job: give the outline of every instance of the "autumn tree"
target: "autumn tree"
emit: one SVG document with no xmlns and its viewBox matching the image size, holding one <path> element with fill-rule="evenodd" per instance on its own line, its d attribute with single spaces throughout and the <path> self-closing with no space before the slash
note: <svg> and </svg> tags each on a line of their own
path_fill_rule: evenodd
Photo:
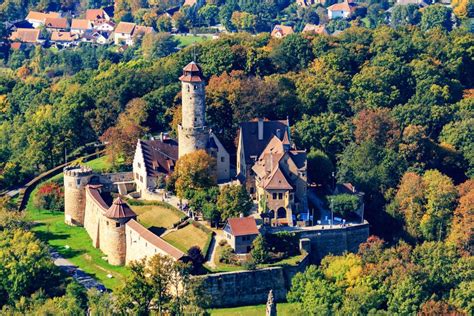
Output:
<svg viewBox="0 0 474 316">
<path fill-rule="evenodd" d="M 380 146 L 384 146 L 393 147 L 398 141 L 400 137 L 400 130 L 397 123 L 391 115 L 389 109 L 376 109 L 374 110 L 363 110 L 357 114 L 354 120 L 355 129 L 354 134 L 357 143 L 360 143 L 371 140 L 376 144 Z"/>
<path fill-rule="evenodd" d="M 176 191 L 179 198 L 186 198 L 192 194 L 188 191 L 201 190 L 217 185 L 216 170 L 216 162 L 214 158 L 209 155 L 203 150 L 199 150 L 182 156 L 177 162 L 173 176 L 176 180 Z"/>
<path fill-rule="evenodd" d="M 137 140 L 141 138 L 148 129 L 142 125 L 146 118 L 145 108 L 146 104 L 142 99 L 132 99 L 127 105 L 126 111 L 120 114 L 116 125 L 106 130 L 104 134 L 101 136 L 101 140 L 106 143 L 107 154 L 110 161 L 115 164 L 119 163 L 121 161 L 126 165 L 131 165 L 136 147 Z"/>
</svg>

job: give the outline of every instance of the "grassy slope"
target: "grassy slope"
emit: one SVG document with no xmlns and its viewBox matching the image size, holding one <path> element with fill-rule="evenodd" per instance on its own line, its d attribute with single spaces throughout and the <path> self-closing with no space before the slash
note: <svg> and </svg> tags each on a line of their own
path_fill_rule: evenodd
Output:
<svg viewBox="0 0 474 316">
<path fill-rule="evenodd" d="M 214 309 L 210 310 L 210 315 L 213 316 L 258 316 L 265 315 L 266 307 L 265 305 L 256 305 L 254 306 L 248 306 L 232 308 Z M 290 303 L 278 303 L 277 306 L 277 311 L 278 315 L 283 316 L 289 315 L 294 316 L 304 315 L 302 312 L 298 311 L 295 305 Z"/>
<path fill-rule="evenodd" d="M 195 227 L 191 223 L 183 228 L 182 228 L 166 235 L 162 238 L 185 253 L 190 248 L 194 246 L 198 246 L 202 251 L 206 245 L 210 236 L 200 229 Z"/>
<path fill-rule="evenodd" d="M 163 233 L 167 229 L 172 228 L 175 223 L 179 222 L 184 215 L 176 211 L 161 206 L 153 205 L 149 205 L 137 206 L 133 205 L 131 207 L 134 212 L 138 215 L 138 220 L 141 224 L 147 228 L 151 228 L 151 230 L 158 234 Z"/>
<path fill-rule="evenodd" d="M 83 163 L 88 166 L 97 172 L 103 172 L 105 171 L 110 170 L 111 166 L 110 162 L 108 161 L 108 157 L 106 156 L 102 156 L 102 157 Z"/>
</svg>

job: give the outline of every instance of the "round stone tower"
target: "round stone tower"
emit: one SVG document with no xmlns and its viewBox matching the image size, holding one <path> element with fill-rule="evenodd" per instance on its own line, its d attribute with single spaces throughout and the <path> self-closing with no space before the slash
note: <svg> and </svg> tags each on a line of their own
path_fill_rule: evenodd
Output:
<svg viewBox="0 0 474 316">
<path fill-rule="evenodd" d="M 85 206 L 85 188 L 93 174 L 92 169 L 84 166 L 72 166 L 64 168 L 64 194 L 65 216 L 65 223 L 74 226 L 83 226 L 84 222 Z"/>
<path fill-rule="evenodd" d="M 126 237 L 125 224 L 131 219 L 135 219 L 137 216 L 123 200 L 119 197 L 114 200 L 112 205 L 105 214 L 104 223 L 101 223 L 101 229 L 100 233 L 101 237 L 101 249 L 107 256 L 109 263 L 113 265 L 124 265 L 126 258 Z"/>
<path fill-rule="evenodd" d="M 178 128 L 179 153 L 179 157 L 191 152 L 201 149 L 205 149 L 208 142 L 209 135 L 209 131 L 206 126 L 205 121 L 205 82 L 200 67 L 194 62 L 190 62 L 183 70 L 183 74 L 180 78 L 182 85 L 182 123 Z"/>
</svg>

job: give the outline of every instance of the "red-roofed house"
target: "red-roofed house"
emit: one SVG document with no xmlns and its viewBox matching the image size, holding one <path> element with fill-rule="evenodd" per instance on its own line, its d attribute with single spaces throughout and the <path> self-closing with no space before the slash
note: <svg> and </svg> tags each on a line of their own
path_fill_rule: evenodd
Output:
<svg viewBox="0 0 474 316">
<path fill-rule="evenodd" d="M 329 34 L 325 26 L 326 25 L 318 25 L 310 24 L 306 24 L 303 30 L 302 29 L 302 33 L 309 33 L 323 35 L 327 35 Z"/>
<path fill-rule="evenodd" d="M 282 38 L 286 36 L 294 33 L 294 31 L 292 27 L 290 26 L 280 25 L 276 25 L 273 29 L 271 33 L 271 36 L 277 38 Z"/>
<path fill-rule="evenodd" d="M 124 22 L 120 22 L 115 29 L 114 34 L 114 41 L 116 45 L 133 45 L 136 39 L 145 35 L 153 32 L 153 28 L 144 26 L 137 25 L 134 23 Z"/>
<path fill-rule="evenodd" d="M 77 42 L 79 37 L 77 34 L 73 34 L 70 32 L 61 32 L 53 31 L 51 34 L 51 39 L 50 41 L 54 43 L 60 44 L 67 47 Z"/>
<path fill-rule="evenodd" d="M 349 18 L 356 10 L 358 6 L 354 3 L 346 0 L 345 1 L 341 3 L 337 3 L 328 7 L 328 15 L 329 19 L 345 18 Z"/>
<path fill-rule="evenodd" d="M 34 11 L 30 11 L 25 19 L 26 20 L 35 28 L 37 28 L 45 24 L 45 20 L 48 18 L 59 18 L 61 17 L 60 13 L 54 12 L 46 13 Z"/>
<path fill-rule="evenodd" d="M 66 30 L 68 27 L 68 23 L 66 18 L 60 18 L 62 17 L 57 18 L 53 18 L 49 17 L 45 19 L 44 25 L 48 31 L 57 31 Z"/>
<path fill-rule="evenodd" d="M 9 39 L 14 42 L 27 43 L 31 44 L 40 43 L 44 41 L 40 39 L 40 30 L 38 29 L 24 29 L 20 28 L 13 32 L 12 33 Z"/>
<path fill-rule="evenodd" d="M 110 20 L 110 16 L 107 14 L 105 10 L 101 9 L 88 9 L 87 11 L 86 9 L 85 19 L 91 21 L 99 21 L 103 20 L 108 21 Z"/>
<path fill-rule="evenodd" d="M 256 223 L 255 218 L 251 217 L 241 217 L 239 218 L 229 218 L 225 227 L 224 230 L 227 241 L 236 253 L 248 253 L 251 249 L 252 243 L 254 239 L 258 236 L 259 232 Z"/>
<path fill-rule="evenodd" d="M 86 19 L 72 19 L 71 24 L 71 33 L 76 34 L 83 34 L 88 30 L 92 30 L 92 22 Z"/>
</svg>

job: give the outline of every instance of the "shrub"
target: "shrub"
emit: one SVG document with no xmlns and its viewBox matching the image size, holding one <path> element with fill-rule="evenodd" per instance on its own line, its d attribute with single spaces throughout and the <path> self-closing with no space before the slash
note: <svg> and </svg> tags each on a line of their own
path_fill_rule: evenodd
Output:
<svg viewBox="0 0 474 316">
<path fill-rule="evenodd" d="M 202 265 L 205 261 L 205 259 L 200 248 L 197 246 L 193 246 L 188 250 L 187 254 L 188 256 L 191 260 L 193 267 L 193 273 L 197 273 L 200 269 Z"/>
<path fill-rule="evenodd" d="M 249 260 L 244 262 L 242 265 L 244 269 L 249 270 L 254 270 L 256 269 L 256 265 L 255 261 L 251 258 Z"/>
<path fill-rule="evenodd" d="M 269 258 L 267 243 L 264 236 L 262 235 L 258 235 L 255 239 L 252 244 L 251 256 L 255 263 L 259 264 L 267 262 Z"/>
<path fill-rule="evenodd" d="M 330 207 L 332 208 L 333 212 L 339 214 L 344 217 L 348 215 L 349 213 L 357 211 L 359 204 L 359 199 L 356 195 L 348 194 L 340 194 L 328 196 L 328 200 L 330 203 Z"/>
<path fill-rule="evenodd" d="M 64 195 L 62 187 L 55 183 L 48 182 L 43 184 L 39 187 L 37 192 L 33 200 L 35 207 L 40 208 L 45 210 L 56 211 L 62 211 L 64 208 Z"/>
<path fill-rule="evenodd" d="M 219 262 L 224 263 L 230 264 L 234 264 L 236 260 L 235 259 L 233 249 L 228 245 L 226 245 L 222 250 L 219 260 Z"/>
</svg>

